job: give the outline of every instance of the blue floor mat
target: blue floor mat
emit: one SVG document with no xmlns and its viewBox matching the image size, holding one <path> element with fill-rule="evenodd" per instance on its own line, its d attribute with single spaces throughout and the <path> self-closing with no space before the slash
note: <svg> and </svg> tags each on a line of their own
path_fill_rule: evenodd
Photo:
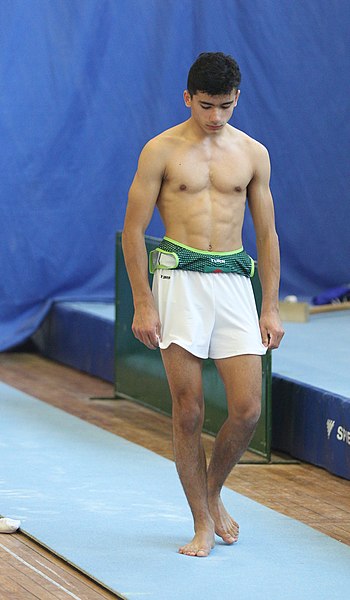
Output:
<svg viewBox="0 0 350 600">
<path fill-rule="evenodd" d="M 251 600 L 256 597 L 262 600 L 339 600 L 347 597 L 350 586 L 350 548 L 296 521 L 282 515 L 225 488 L 223 495 L 226 505 L 240 524 L 241 536 L 239 543 L 229 547 L 219 541 L 209 558 L 193 558 L 177 554 L 177 548 L 192 537 L 192 521 L 173 463 L 139 446 L 66 413 L 4 384 L 0 384 L 1 446 L 0 514 L 21 519 L 23 529 L 58 554 L 112 590 L 131 600 L 142 598 L 149 600 Z"/>
</svg>

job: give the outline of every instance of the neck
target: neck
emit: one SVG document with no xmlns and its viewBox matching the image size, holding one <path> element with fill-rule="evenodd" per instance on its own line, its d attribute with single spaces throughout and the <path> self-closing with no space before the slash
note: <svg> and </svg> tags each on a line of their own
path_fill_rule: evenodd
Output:
<svg viewBox="0 0 350 600">
<path fill-rule="evenodd" d="M 226 126 L 217 131 L 208 132 L 203 129 L 191 116 L 186 122 L 188 127 L 189 132 L 197 139 L 202 141 L 207 140 L 212 140 L 214 141 L 225 134 Z"/>
</svg>

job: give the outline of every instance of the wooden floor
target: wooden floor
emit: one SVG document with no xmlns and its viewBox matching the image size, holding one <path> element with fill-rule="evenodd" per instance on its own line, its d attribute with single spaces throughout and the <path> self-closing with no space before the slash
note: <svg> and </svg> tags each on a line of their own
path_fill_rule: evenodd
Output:
<svg viewBox="0 0 350 600">
<path fill-rule="evenodd" d="M 113 385 L 30 353 L 0 353 L 0 380 L 14 387 L 166 457 L 172 460 L 171 423 L 169 418 L 133 403 L 123 400 L 99 400 L 95 398 L 109 398 L 113 396 Z M 323 470 L 307 464 L 293 464 L 279 463 L 268 465 L 243 463 L 236 466 L 226 484 L 230 488 L 279 512 L 301 521 L 350 546 L 350 482 L 334 476 Z M 0 535 L 0 599 L 29 600 L 35 598 L 46 600 L 74 598 L 80 600 L 99 600 L 117 597 L 94 582 L 19 532 L 11 535 Z M 204 435 L 206 450 L 209 456 L 213 443 L 213 437 Z M 252 459 L 252 454 L 246 453 L 243 460 Z"/>
</svg>

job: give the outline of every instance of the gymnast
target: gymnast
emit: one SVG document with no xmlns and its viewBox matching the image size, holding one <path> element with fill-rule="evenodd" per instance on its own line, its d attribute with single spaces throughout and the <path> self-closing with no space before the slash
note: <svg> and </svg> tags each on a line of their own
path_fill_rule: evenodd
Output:
<svg viewBox="0 0 350 600">
<path fill-rule="evenodd" d="M 239 100 L 241 74 L 237 62 L 230 56 L 218 53 L 201 53 L 189 71 L 184 101 L 191 113 L 187 120 L 151 139 L 140 153 L 137 171 L 130 189 L 123 233 L 123 249 L 134 300 L 133 334 L 150 349 L 160 349 L 172 397 L 173 441 L 176 466 L 194 520 L 194 538 L 178 550 L 182 554 L 200 557 L 208 556 L 215 543 L 215 533 L 230 545 L 238 540 L 239 526 L 223 505 L 220 494 L 225 480 L 248 446 L 260 416 L 262 379 L 261 356 L 279 346 L 283 332 L 278 310 L 279 266 L 279 249 L 270 184 L 270 164 L 268 152 L 264 146 L 228 123 Z M 228 415 L 216 438 L 209 465 L 206 460 L 201 436 L 204 417 L 204 403 L 202 381 L 202 361 L 212 357 L 225 386 Z M 253 219 L 263 296 L 260 320 L 257 315 L 251 281 L 255 264 L 242 246 L 242 231 L 246 200 Z M 165 236 L 158 248 L 147 257 L 144 235 L 156 205 L 165 227 Z M 147 263 L 154 274 L 152 291 L 148 285 Z"/>
</svg>

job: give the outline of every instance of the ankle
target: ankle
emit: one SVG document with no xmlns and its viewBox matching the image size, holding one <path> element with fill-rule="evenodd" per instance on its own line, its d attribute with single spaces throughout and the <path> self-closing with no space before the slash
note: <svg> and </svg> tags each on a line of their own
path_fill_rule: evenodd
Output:
<svg viewBox="0 0 350 600">
<path fill-rule="evenodd" d="M 195 532 L 197 532 L 201 530 L 213 529 L 214 527 L 214 522 L 209 512 L 208 515 L 195 518 L 194 521 L 194 528 Z"/>
<path fill-rule="evenodd" d="M 208 486 L 208 501 L 212 502 L 211 503 L 219 501 L 220 497 L 221 489 L 210 489 Z"/>
</svg>

